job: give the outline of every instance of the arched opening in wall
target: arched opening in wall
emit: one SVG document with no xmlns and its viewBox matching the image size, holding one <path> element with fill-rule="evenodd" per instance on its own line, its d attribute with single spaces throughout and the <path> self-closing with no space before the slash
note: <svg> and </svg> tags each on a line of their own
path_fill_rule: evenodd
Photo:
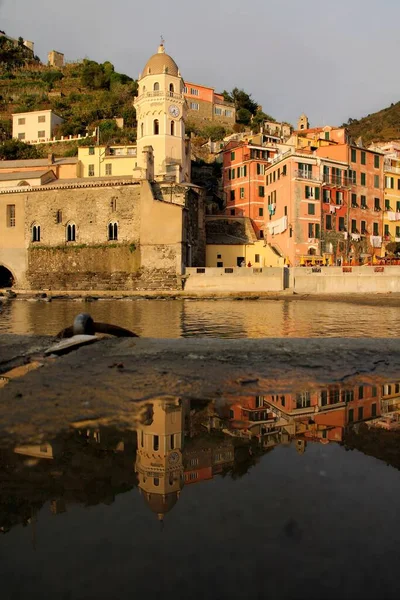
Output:
<svg viewBox="0 0 400 600">
<path fill-rule="evenodd" d="M 17 185 L 17 187 L 30 187 L 30 184 L 26 181 L 20 181 Z"/>
<path fill-rule="evenodd" d="M 171 135 L 174 136 L 175 134 L 175 122 L 173 121 L 171 121 L 171 125 L 170 130 Z"/>
<path fill-rule="evenodd" d="M 41 230 L 40 225 L 37 224 L 33 224 L 31 230 L 31 238 L 32 242 L 40 242 L 41 236 Z"/>
<path fill-rule="evenodd" d="M 309 248 L 308 253 L 308 255 L 315 256 L 316 254 L 316 249 L 314 248 Z"/>
<path fill-rule="evenodd" d="M 160 87 L 159 83 L 157 82 L 155 82 L 153 88 L 154 91 L 159 91 Z"/>
<path fill-rule="evenodd" d="M 13 286 L 15 282 L 12 274 L 11 271 L 2 265 L 0 265 L 0 288 L 8 288 Z"/>
<path fill-rule="evenodd" d="M 174 87 L 173 83 L 170 83 L 169 87 L 169 91 L 172 95 L 174 92 Z"/>
<path fill-rule="evenodd" d="M 153 131 L 154 135 L 158 135 L 159 133 L 159 121 L 160 120 L 156 119 L 154 121 Z"/>
<path fill-rule="evenodd" d="M 108 240 L 112 241 L 113 240 L 118 240 L 118 224 L 115 222 L 110 222 L 108 226 Z"/>
<path fill-rule="evenodd" d="M 142 94 L 143 92 L 143 95 L 146 91 L 146 86 L 143 86 Z"/>
<path fill-rule="evenodd" d="M 66 228 L 66 240 L 67 242 L 71 242 L 76 241 L 76 228 L 75 224 L 71 223 L 69 223 Z"/>
<path fill-rule="evenodd" d="M 141 123 L 141 127 L 140 132 L 142 138 L 144 135 L 144 123 Z"/>
</svg>

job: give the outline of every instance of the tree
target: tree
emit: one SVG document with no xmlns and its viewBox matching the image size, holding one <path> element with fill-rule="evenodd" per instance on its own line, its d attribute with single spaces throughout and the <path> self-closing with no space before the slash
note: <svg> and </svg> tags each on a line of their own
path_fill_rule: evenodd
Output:
<svg viewBox="0 0 400 600">
<path fill-rule="evenodd" d="M 225 101 L 227 102 L 234 103 L 234 99 L 230 93 L 225 90 L 222 93 L 223 96 Z"/>
<path fill-rule="evenodd" d="M 14 139 L 9 139 L 0 144 L 0 160 L 6 160 L 31 159 L 40 158 L 40 153 L 36 147 Z"/>
<path fill-rule="evenodd" d="M 245 125 L 249 125 L 251 121 L 252 117 L 252 114 L 248 109 L 244 108 L 240 108 L 236 113 L 236 120 L 237 122 Z"/>
<path fill-rule="evenodd" d="M 209 125 L 207 126 L 206 126 L 200 131 L 200 135 L 205 138 L 210 139 L 213 141 L 217 141 L 221 140 L 225 137 L 226 133 L 226 128 L 221 125 Z"/>
<path fill-rule="evenodd" d="M 52 88 L 55 82 L 61 80 L 65 76 L 60 72 L 62 71 L 54 70 L 51 70 L 44 72 L 41 77 L 43 81 L 44 81 L 48 84 L 50 89 Z"/>
<path fill-rule="evenodd" d="M 90 89 L 96 90 L 101 89 L 109 89 L 110 85 L 110 70 L 108 67 L 107 72 L 103 65 L 98 64 L 97 62 L 86 59 L 83 62 L 81 78 L 82 84 L 86 87 Z M 108 64 L 112 66 L 110 62 Z"/>
<path fill-rule="evenodd" d="M 252 99 L 250 94 L 248 94 L 242 89 L 235 87 L 232 91 L 231 95 L 233 99 L 235 106 L 236 110 L 245 109 L 249 111 L 253 116 L 257 112 L 258 108 L 258 103 Z"/>
<path fill-rule="evenodd" d="M 0 122 L 0 140 L 4 141 L 11 137 L 12 131 L 12 127 L 11 120 L 9 119 L 1 119 Z"/>
</svg>

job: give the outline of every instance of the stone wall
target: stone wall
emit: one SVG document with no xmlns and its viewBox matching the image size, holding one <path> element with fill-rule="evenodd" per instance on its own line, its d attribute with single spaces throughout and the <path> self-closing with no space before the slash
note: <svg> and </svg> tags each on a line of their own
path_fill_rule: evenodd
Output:
<svg viewBox="0 0 400 600">
<path fill-rule="evenodd" d="M 363 267 L 341 267 L 311 268 L 299 267 L 291 269 L 291 279 L 295 293 L 308 294 L 353 294 L 400 293 L 400 267 L 392 266 L 378 267 L 361 266 Z"/>
<path fill-rule="evenodd" d="M 195 268 L 187 268 L 186 273 L 185 292 L 190 293 L 216 293 L 223 292 L 228 293 L 257 292 L 278 292 L 283 291 L 285 285 L 284 278 L 285 268 L 208 268 L 201 269 Z"/>
<path fill-rule="evenodd" d="M 0 263 L 13 273 L 16 289 L 116 290 L 181 289 L 181 274 L 192 252 L 197 265 L 205 264 L 205 235 L 203 198 L 201 193 L 183 185 L 168 184 L 164 190 L 159 186 L 155 196 L 149 181 L 136 182 L 116 180 L 112 181 L 94 180 L 87 183 L 78 180 L 73 184 L 56 184 L 22 193 L 12 191 L 0 195 L 1 205 L 11 203 L 17 206 L 17 226 L 10 236 L 0 236 Z M 109 239 L 109 225 L 116 223 L 118 230 L 117 239 Z M 76 239 L 68 241 L 68 225 L 75 225 Z M 40 226 L 40 240 L 32 242 L 32 228 Z"/>
<path fill-rule="evenodd" d="M 31 246 L 28 251 L 28 267 L 27 278 L 32 289 L 100 290 L 109 289 L 113 290 L 130 289 L 136 289 L 140 282 L 140 250 L 133 245 L 122 244 L 111 246 L 69 246 L 59 247 Z"/>
<path fill-rule="evenodd" d="M 25 239 L 27 247 L 31 242 L 31 227 L 34 222 L 41 225 L 40 245 L 51 246 L 57 246 L 61 244 L 75 245 L 88 244 L 108 244 L 108 223 L 113 222 L 118 223 L 118 242 L 138 242 L 139 238 L 140 220 L 141 188 L 139 183 L 125 186 L 89 187 L 76 187 L 45 190 L 27 194 L 25 205 Z M 69 223 L 75 224 L 76 230 L 76 242 L 66 242 L 66 228 Z M 57 211 L 61 211 L 61 222 L 57 223 Z"/>
</svg>

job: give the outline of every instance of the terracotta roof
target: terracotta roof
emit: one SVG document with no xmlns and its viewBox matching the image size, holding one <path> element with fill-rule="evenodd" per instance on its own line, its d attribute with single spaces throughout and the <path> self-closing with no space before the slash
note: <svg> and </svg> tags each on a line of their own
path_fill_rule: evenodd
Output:
<svg viewBox="0 0 400 600">
<path fill-rule="evenodd" d="M 19 171 L 8 173 L 0 173 L 0 181 L 22 180 L 31 179 L 38 179 L 50 172 L 50 170 L 43 171 Z M 54 174 L 51 170 L 53 177 Z"/>
<path fill-rule="evenodd" d="M 74 164 L 78 163 L 78 157 L 69 157 L 67 158 L 54 158 L 54 162 L 52 164 L 47 158 L 39 159 L 8 160 L 0 160 L 0 169 L 16 168 L 33 167 L 48 167 L 52 165 Z"/>
<path fill-rule="evenodd" d="M 322 132 L 324 128 L 320 127 L 315 127 L 317 128 L 313 128 L 296 130 L 293 132 L 294 134 L 305 133 L 313 133 Z"/>
</svg>

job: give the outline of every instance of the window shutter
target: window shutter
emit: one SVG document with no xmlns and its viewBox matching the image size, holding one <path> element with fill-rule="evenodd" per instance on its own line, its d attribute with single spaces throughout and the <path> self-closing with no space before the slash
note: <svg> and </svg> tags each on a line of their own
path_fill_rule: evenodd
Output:
<svg viewBox="0 0 400 600">
<path fill-rule="evenodd" d="M 321 188 L 317 187 L 315 189 L 315 199 L 318 200 L 320 199 L 320 189 Z"/>
</svg>

